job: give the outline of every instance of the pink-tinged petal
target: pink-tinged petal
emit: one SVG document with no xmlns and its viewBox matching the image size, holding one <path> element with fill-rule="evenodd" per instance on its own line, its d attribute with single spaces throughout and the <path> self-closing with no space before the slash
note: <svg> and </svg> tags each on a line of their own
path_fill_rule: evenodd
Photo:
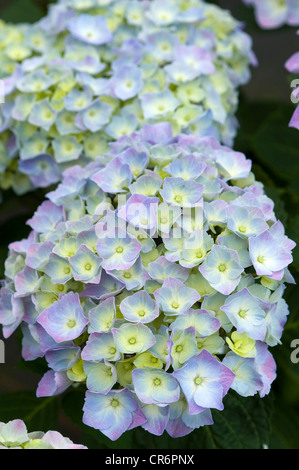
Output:
<svg viewBox="0 0 299 470">
<path fill-rule="evenodd" d="M 252 262 L 258 275 L 264 275 L 269 277 L 288 266 L 292 262 L 292 258 L 291 254 L 281 247 L 270 232 L 271 231 L 266 231 L 256 237 L 249 237 L 249 251 Z"/>
<path fill-rule="evenodd" d="M 259 341 L 256 343 L 257 355 L 255 359 L 257 372 L 260 374 L 263 383 L 263 387 L 259 392 L 259 394 L 262 398 L 270 392 L 272 382 L 276 379 L 276 369 L 277 369 L 275 361 L 271 353 L 269 352 L 266 344 Z"/>
<path fill-rule="evenodd" d="M 146 418 L 143 414 L 137 402 L 128 389 L 121 389 L 119 390 L 112 390 L 106 395 L 89 391 L 86 392 L 85 403 L 83 409 L 84 413 L 83 418 L 83 422 L 89 426 L 99 430 L 113 441 L 119 438 L 125 431 L 134 427 L 139 423 L 139 425 L 146 422 Z M 136 417 L 133 416 L 137 413 Z"/>
<path fill-rule="evenodd" d="M 89 321 L 85 316 L 81 306 L 78 293 L 70 293 L 63 295 L 55 302 L 38 316 L 37 321 L 56 342 L 59 343 L 75 339 L 81 335 Z"/>
<path fill-rule="evenodd" d="M 196 290 L 188 287 L 181 281 L 177 279 L 171 278 L 167 278 L 160 289 L 158 289 L 154 292 L 154 296 L 160 308 L 166 313 L 172 315 L 179 315 L 185 312 L 191 308 L 196 302 L 200 300 L 200 296 Z"/>
<path fill-rule="evenodd" d="M 190 414 L 194 402 L 198 407 L 209 408 L 215 408 L 219 410 L 223 409 L 222 399 L 226 394 L 234 379 L 234 374 L 225 366 L 220 362 L 210 353 L 205 349 L 198 355 L 193 357 L 186 362 L 183 367 L 173 372 L 179 383 L 191 409 Z"/>
<path fill-rule="evenodd" d="M 173 132 L 171 124 L 166 122 L 154 124 L 147 124 L 139 131 L 140 140 L 143 140 L 153 145 L 158 144 L 169 144 L 173 137 Z"/>
<path fill-rule="evenodd" d="M 50 201 L 44 201 L 39 207 L 35 213 L 32 218 L 27 221 L 27 224 L 31 226 L 36 232 L 41 233 L 45 233 L 49 232 L 54 229 L 58 222 L 62 221 L 64 218 L 64 209 L 62 206 L 58 206 L 54 204 Z"/>
<path fill-rule="evenodd" d="M 299 106 L 297 106 L 289 123 L 289 126 L 295 128 L 299 130 Z"/>
<path fill-rule="evenodd" d="M 58 395 L 64 392 L 72 383 L 67 376 L 66 372 L 55 372 L 51 370 L 47 371 L 38 384 L 36 393 L 37 397 L 46 397 L 51 396 Z"/>
<path fill-rule="evenodd" d="M 286 69 L 290 72 L 296 74 L 298 74 L 299 72 L 299 52 L 296 52 L 289 58 L 285 64 Z"/>
<path fill-rule="evenodd" d="M 152 404 L 147 405 L 143 405 L 142 408 L 143 413 L 147 419 L 146 423 L 142 425 L 143 428 L 152 434 L 159 436 L 162 435 L 169 421 L 169 406 L 163 406 L 163 407 Z"/>
<path fill-rule="evenodd" d="M 25 423 L 21 419 L 16 419 L 5 423 L 0 423 L 0 443 L 17 446 L 29 440 Z"/>
<path fill-rule="evenodd" d="M 133 176 L 130 169 L 129 165 L 122 163 L 121 158 L 115 157 L 112 161 L 107 164 L 105 168 L 97 172 L 91 179 L 104 191 L 110 193 L 117 193 L 124 192 L 131 182 Z"/>
</svg>

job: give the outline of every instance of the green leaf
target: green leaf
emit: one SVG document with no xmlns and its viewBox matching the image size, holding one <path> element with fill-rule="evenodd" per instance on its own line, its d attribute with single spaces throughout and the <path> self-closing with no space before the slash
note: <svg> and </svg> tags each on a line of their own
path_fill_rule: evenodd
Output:
<svg viewBox="0 0 299 470">
<path fill-rule="evenodd" d="M 8 251 L 7 247 L 5 246 L 0 246 L 0 279 L 3 279 L 4 277 L 4 264 L 7 257 Z"/>
<path fill-rule="evenodd" d="M 40 375 L 43 375 L 49 370 L 48 365 L 45 359 L 46 358 L 38 358 L 32 361 L 26 361 L 22 358 L 16 366 L 17 369 L 23 370 L 27 370 Z"/>
<path fill-rule="evenodd" d="M 295 241 L 297 245 L 293 251 L 293 264 L 292 264 L 299 272 L 299 215 L 297 215 L 291 219 L 289 224 L 288 227 L 287 233 L 289 237 Z"/>
<path fill-rule="evenodd" d="M 32 23 L 38 21 L 42 17 L 44 13 L 42 8 L 32 1 L 28 3 L 28 0 L 16 0 L 12 2 L 9 2 L 1 8 L 1 19 L 7 22 L 19 23 L 23 23 L 27 22 Z"/>
<path fill-rule="evenodd" d="M 22 391 L 1 395 L 0 396 L 0 422 L 7 422 L 14 419 L 22 419 L 25 423 L 29 432 L 37 431 L 41 431 L 45 432 L 49 430 L 56 430 L 58 411 L 58 397 L 37 398 L 34 392 L 30 391 Z"/>
<path fill-rule="evenodd" d="M 287 106 L 287 109 L 282 108 L 279 112 L 273 113 L 260 127 L 256 133 L 252 136 L 252 142 L 255 154 L 260 163 L 266 167 L 270 173 L 276 175 L 277 178 L 289 182 L 295 180 L 299 174 L 298 152 L 299 144 L 299 134 L 298 130 L 287 127 L 292 114 Z"/>
<path fill-rule="evenodd" d="M 286 190 L 282 189 L 265 185 L 264 188 L 266 194 L 274 203 L 274 212 L 278 220 L 280 220 L 284 226 L 286 226 L 288 219 L 288 213 L 286 212 L 286 208 L 285 203 L 283 198 L 285 191 Z"/>
<path fill-rule="evenodd" d="M 258 130 L 268 119 L 271 114 L 277 110 L 277 103 L 261 101 L 263 102 L 247 102 L 241 94 L 240 99 L 239 108 L 237 112 L 237 117 L 240 125 L 238 131 L 235 141 L 234 146 L 235 149 L 243 151 L 250 158 L 249 152 L 252 151 L 252 137 Z"/>
<path fill-rule="evenodd" d="M 270 437 L 270 442 L 269 449 L 298 449 L 299 423 L 298 416 L 298 412 L 296 418 L 296 412 L 289 406 L 288 406 L 283 401 L 282 405 L 277 399 L 275 402 L 275 411 L 273 419 L 271 432 Z"/>
</svg>

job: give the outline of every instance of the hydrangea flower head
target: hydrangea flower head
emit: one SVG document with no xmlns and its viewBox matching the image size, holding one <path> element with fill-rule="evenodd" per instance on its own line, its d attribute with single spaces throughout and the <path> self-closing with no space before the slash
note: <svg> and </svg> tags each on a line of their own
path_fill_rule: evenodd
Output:
<svg viewBox="0 0 299 470">
<path fill-rule="evenodd" d="M 294 244 L 285 234 L 283 226 L 276 218 L 272 202 L 251 173 L 251 163 L 245 156 L 222 145 L 214 138 L 182 134 L 174 135 L 170 123 L 157 123 L 122 137 L 110 145 L 110 150 L 83 168 L 76 166 L 65 170 L 62 182 L 48 196 L 28 222 L 32 230 L 27 239 L 10 244 L 0 296 L 0 318 L 4 336 L 8 337 L 21 325 L 23 358 L 29 360 L 44 357 L 49 367 L 37 387 L 37 397 L 58 395 L 79 384 L 86 389 L 83 421 L 115 441 L 122 433 L 139 426 L 156 435 L 166 432 L 173 437 L 180 437 L 199 427 L 213 424 L 213 410 L 223 410 L 223 397 L 232 389 L 242 396 L 267 395 L 276 376 L 276 366 L 269 348 L 279 344 L 289 309 L 283 298 L 285 284 L 293 281 L 288 269 Z M 148 177 L 153 181 L 154 193 L 145 190 L 151 186 L 143 180 Z M 179 192 L 183 198 L 180 202 L 175 198 Z"/>
<path fill-rule="evenodd" d="M 0 421 L 0 449 L 87 449 L 87 447 L 79 444 L 75 444 L 68 438 L 56 431 L 47 431 L 46 433 L 38 431 L 28 433 L 27 428 L 23 420 L 19 419 L 15 419 L 6 423 Z"/>
<path fill-rule="evenodd" d="M 61 0 L 50 6 L 46 16 L 34 24 L 15 27 L 0 23 L 0 55 L 2 67 L 0 77 L 4 84 L 5 102 L 0 111 L 0 187 L 11 187 L 20 194 L 37 187 L 46 187 L 61 180 L 61 174 L 68 167 L 78 164 L 83 165 L 100 157 L 108 148 L 108 143 L 142 128 L 146 123 L 171 122 L 176 133 L 182 132 L 213 136 L 230 145 L 233 141 L 237 126 L 235 115 L 238 99 L 238 87 L 250 79 L 249 65 L 255 63 L 249 36 L 242 29 L 242 24 L 233 19 L 229 13 L 202 0 L 169 0 L 165 2 L 153 0 L 146 2 L 127 0 L 120 2 L 82 2 Z M 132 182 L 130 172 L 113 165 L 94 176 L 109 183 L 117 193 L 119 188 Z M 183 177 L 173 168 L 172 178 Z"/>
<path fill-rule="evenodd" d="M 286 24 L 292 26 L 299 26 L 299 6 L 297 0 L 242 0 L 245 4 L 253 6 L 256 20 L 259 26 L 264 29 L 275 29 L 280 27 Z"/>
</svg>

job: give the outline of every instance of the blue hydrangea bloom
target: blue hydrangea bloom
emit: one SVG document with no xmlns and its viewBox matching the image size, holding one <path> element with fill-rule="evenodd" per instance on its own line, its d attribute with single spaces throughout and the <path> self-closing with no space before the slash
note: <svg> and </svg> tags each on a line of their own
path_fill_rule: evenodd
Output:
<svg viewBox="0 0 299 470">
<path fill-rule="evenodd" d="M 10 244 L 0 294 L 0 322 L 6 339 L 20 326 L 22 334 L 22 355 L 26 361 L 45 358 L 48 368 L 37 386 L 37 397 L 60 395 L 72 387 L 86 389 L 83 422 L 114 440 L 128 430 L 140 426 L 156 436 L 166 432 L 174 438 L 186 435 L 199 427 L 212 425 L 214 410 L 223 411 L 225 396 L 232 390 L 242 396 L 267 395 L 276 376 L 276 365 L 270 349 L 280 343 L 289 311 L 283 296 L 286 284 L 295 282 L 288 269 L 295 244 L 285 234 L 284 227 L 275 215 L 273 202 L 265 194 L 263 187 L 251 172 L 251 162 L 242 154 L 226 147 L 213 137 L 200 137 L 189 134 L 173 134 L 171 123 L 148 124 L 139 131 L 121 137 L 90 163 L 66 168 L 62 181 L 47 196 L 28 222 L 31 231 L 27 238 Z M 157 24 L 180 13 L 167 9 L 165 19 L 150 13 Z M 187 22 L 200 13 L 194 11 L 182 17 Z M 134 48 L 137 62 L 138 50 L 132 43 L 128 53 Z"/>
<path fill-rule="evenodd" d="M 0 111 L 0 145 L 3 150 L 3 157 L 0 161 L 0 188 L 12 187 L 19 195 L 37 187 L 45 187 L 61 179 L 62 172 L 76 163 L 83 164 L 92 161 L 108 150 L 108 143 L 142 128 L 147 122 L 154 123 L 170 121 L 176 134 L 182 131 L 200 136 L 214 136 L 230 146 L 233 142 L 237 127 L 236 113 L 238 101 L 238 87 L 250 80 L 250 65 L 256 65 L 250 37 L 243 31 L 243 25 L 222 9 L 203 0 L 174 0 L 145 2 L 126 0 L 121 2 L 71 1 L 60 0 L 51 5 L 45 17 L 33 24 L 10 25 L 3 22 L 0 26 L 0 52 L 1 64 L 0 79 L 4 86 L 5 102 Z M 45 154 L 48 160 L 43 175 L 34 167 L 21 161 L 26 158 L 38 165 L 36 158 Z M 293 6 L 288 17 L 291 21 L 298 14 Z M 267 0 L 269 5 L 278 0 Z M 182 177 L 174 174 L 170 173 L 170 177 Z"/>
</svg>

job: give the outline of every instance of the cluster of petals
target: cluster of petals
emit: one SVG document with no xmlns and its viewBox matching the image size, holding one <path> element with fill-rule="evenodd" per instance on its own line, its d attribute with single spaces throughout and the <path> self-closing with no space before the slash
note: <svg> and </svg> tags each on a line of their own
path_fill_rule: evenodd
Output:
<svg viewBox="0 0 299 470">
<path fill-rule="evenodd" d="M 15 26 L 0 24 L 0 51 L 1 65 L 0 78 L 4 86 L 5 101 L 0 112 L 0 188 L 11 187 L 20 194 L 37 187 L 47 187 L 59 181 L 63 170 L 75 164 L 84 164 L 100 157 L 108 148 L 107 143 L 141 128 L 147 123 L 171 121 L 175 132 L 193 133 L 198 136 L 213 136 L 231 146 L 237 127 L 235 115 L 238 103 L 238 87 L 250 79 L 250 65 L 256 62 L 251 46 L 251 40 L 242 27 L 228 12 L 201 0 L 153 0 L 149 1 L 129 0 L 62 0 L 50 6 L 47 16 L 33 25 Z"/>
<path fill-rule="evenodd" d="M 293 89 L 291 98 L 293 102 L 297 104 L 297 106 L 289 123 L 289 126 L 299 130 L 299 104 L 298 106 L 299 100 L 299 82 L 296 78 L 292 83 L 291 85 Z M 299 52 L 296 52 L 286 61 L 285 66 L 288 72 L 292 74 L 298 75 L 299 73 Z"/>
<path fill-rule="evenodd" d="M 261 397 L 268 394 L 276 374 L 276 366 L 269 348 L 279 344 L 289 310 L 283 296 L 285 284 L 294 282 L 288 269 L 295 243 L 286 236 L 281 222 L 276 219 L 273 201 L 265 195 L 262 184 L 256 181 L 251 171 L 251 162 L 241 153 L 222 145 L 212 137 L 198 137 L 187 134 L 174 135 L 170 123 L 147 124 L 139 131 L 111 143 L 109 152 L 102 156 L 109 164 L 103 165 L 100 159 L 84 167 L 74 166 L 64 172 L 62 181 L 47 197 L 28 222 L 32 230 L 27 238 L 10 244 L 0 296 L 0 318 L 4 336 L 8 337 L 20 326 L 22 330 L 22 355 L 27 362 L 43 356 L 50 368 L 38 383 L 37 397 L 57 395 L 78 384 L 86 389 L 83 419 L 85 424 L 99 430 L 114 441 L 125 431 L 140 426 L 157 436 L 166 431 L 172 438 L 186 435 L 196 428 L 213 423 L 213 409 L 222 411 L 224 398 L 230 388 L 245 398 L 258 393 Z"/>
<path fill-rule="evenodd" d="M 279 28 L 284 25 L 295 26 L 299 26 L 299 4 L 297 0 L 242 0 L 245 4 L 253 6 L 256 20 L 259 26 L 264 29 L 274 29 Z"/>
<path fill-rule="evenodd" d="M 56 431 L 47 431 L 46 433 L 38 431 L 28 433 L 27 427 L 22 419 L 15 419 L 6 423 L 0 421 L 0 449 L 50 449 L 87 449 L 87 447 L 80 444 L 74 444 L 69 438 L 65 437 L 60 433 Z"/>
</svg>

